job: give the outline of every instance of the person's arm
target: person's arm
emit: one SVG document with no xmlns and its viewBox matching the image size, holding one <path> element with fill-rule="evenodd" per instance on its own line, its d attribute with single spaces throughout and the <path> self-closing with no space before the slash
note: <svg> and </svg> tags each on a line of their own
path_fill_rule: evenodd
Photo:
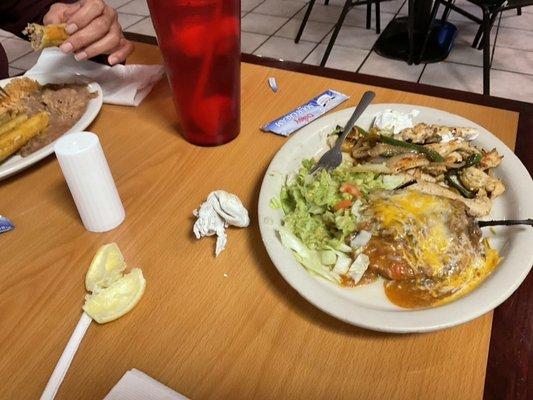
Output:
<svg viewBox="0 0 533 400">
<path fill-rule="evenodd" d="M 112 65 L 123 62 L 133 50 L 133 46 L 131 42 L 125 39 L 115 10 L 102 0 L 63 0 L 59 1 L 49 0 L 0 0 L 0 28 L 11 32 L 23 38 L 22 31 L 28 23 L 58 24 L 65 23 L 67 27 L 67 33 L 71 35 L 60 47 L 65 53 L 74 53 L 78 60 L 88 59 L 103 54 L 107 55 L 107 61 Z"/>
<path fill-rule="evenodd" d="M 22 32 L 28 23 L 43 23 L 43 18 L 49 10 L 52 4 L 57 1 L 52 0 L 0 0 L 0 29 L 8 31 L 22 38 L 26 39 Z M 62 0 L 63 3 L 74 3 L 78 0 Z"/>
</svg>

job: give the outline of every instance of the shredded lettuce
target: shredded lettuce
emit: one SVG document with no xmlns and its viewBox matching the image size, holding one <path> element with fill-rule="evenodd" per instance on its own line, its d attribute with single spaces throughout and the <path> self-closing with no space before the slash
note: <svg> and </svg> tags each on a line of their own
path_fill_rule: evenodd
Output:
<svg viewBox="0 0 533 400">
<path fill-rule="evenodd" d="M 344 238 L 356 230 L 356 222 L 354 217 L 349 210 L 344 210 L 343 212 L 335 216 L 335 226 L 342 234 Z"/>
<path fill-rule="evenodd" d="M 341 279 L 339 275 L 331 270 L 323 264 L 318 251 L 312 250 L 305 246 L 303 242 L 296 237 L 290 230 L 284 227 L 281 227 L 278 232 L 283 246 L 292 251 L 296 259 L 309 271 L 326 279 L 335 283 L 339 283 Z"/>
<path fill-rule="evenodd" d="M 332 271 L 340 275 L 343 275 L 347 273 L 352 263 L 352 259 L 349 257 L 343 254 L 338 256 L 337 261 Z"/>
<path fill-rule="evenodd" d="M 284 185 L 280 193 L 279 199 L 284 215 L 283 221 L 285 226 L 311 250 L 324 250 L 330 248 L 338 251 L 347 244 L 348 237 L 356 231 L 362 205 L 362 201 L 353 198 L 350 194 L 341 192 L 341 187 L 344 183 L 353 185 L 365 196 L 374 190 L 383 189 L 391 184 L 389 180 L 386 185 L 381 174 L 370 172 L 353 172 L 353 165 L 349 162 L 345 162 L 331 172 L 320 170 L 314 174 L 309 173 L 315 162 L 314 160 L 304 160 L 300 169 L 294 177 Z M 351 207 L 336 211 L 335 206 L 344 200 L 355 201 Z"/>
<path fill-rule="evenodd" d="M 336 253 L 338 254 L 338 252 L 346 253 L 348 253 L 352 252 L 352 248 L 348 245 L 344 243 L 341 243 L 335 250 L 339 251 Z"/>
<path fill-rule="evenodd" d="M 309 170 L 315 165 L 315 160 L 304 160 L 297 174 L 287 180 L 281 190 L 279 197 L 271 200 L 270 207 L 283 210 L 283 225 L 278 231 L 282 244 L 293 253 L 295 258 L 310 272 L 335 283 L 340 283 L 342 275 L 348 275 L 358 282 L 368 267 L 369 262 L 368 257 L 358 251 L 370 240 L 370 233 L 363 230 L 357 236 L 359 223 L 364 219 L 365 199 L 372 191 L 383 189 L 390 190 L 404 183 L 405 177 L 384 174 L 383 171 L 360 171 L 350 161 L 344 162 L 332 172 L 321 170 L 310 175 Z M 340 190 L 343 184 L 354 185 L 361 194 L 360 198 Z"/>
<path fill-rule="evenodd" d="M 337 254 L 332 250 L 322 250 L 324 251 L 320 251 L 320 256 L 322 264 L 327 265 L 335 265 L 335 264 L 337 260 Z"/>
<path fill-rule="evenodd" d="M 356 258 L 349 268 L 348 274 L 353 280 L 356 285 L 361 279 L 363 275 L 366 271 L 370 263 L 369 258 L 365 253 L 360 253 Z"/>
<path fill-rule="evenodd" d="M 361 215 L 362 205 L 363 205 L 360 199 L 357 199 L 353 204 L 351 208 L 351 212 L 357 220 L 361 219 Z"/>
<path fill-rule="evenodd" d="M 350 242 L 350 244 L 351 248 L 356 249 L 361 248 L 367 245 L 371 238 L 371 233 L 367 231 L 363 230 L 361 230 Z"/>
<path fill-rule="evenodd" d="M 388 190 L 392 190 L 405 183 L 405 177 L 400 175 L 383 175 L 382 180 L 383 178 L 383 185 L 384 189 Z"/>
<path fill-rule="evenodd" d="M 282 207 L 282 203 L 280 199 L 276 197 L 275 197 L 270 200 L 269 205 L 272 209 L 281 209 Z"/>
</svg>

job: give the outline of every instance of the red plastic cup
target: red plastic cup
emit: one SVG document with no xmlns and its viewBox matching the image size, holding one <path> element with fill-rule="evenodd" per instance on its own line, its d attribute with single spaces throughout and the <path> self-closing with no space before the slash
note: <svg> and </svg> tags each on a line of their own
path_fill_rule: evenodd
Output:
<svg viewBox="0 0 533 400">
<path fill-rule="evenodd" d="M 191 143 L 204 146 L 216 146 L 230 141 L 238 135 L 240 128 L 240 0 L 148 0 L 148 4 L 160 47 L 164 60 L 166 72 L 173 92 L 173 97 L 180 124 L 181 135 Z"/>
</svg>

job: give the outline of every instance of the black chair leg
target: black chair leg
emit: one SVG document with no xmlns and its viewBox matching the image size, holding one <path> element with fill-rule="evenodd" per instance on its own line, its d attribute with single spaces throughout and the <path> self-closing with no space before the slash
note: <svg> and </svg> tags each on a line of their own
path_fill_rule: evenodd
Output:
<svg viewBox="0 0 533 400">
<path fill-rule="evenodd" d="M 494 25 L 496 19 L 499 13 L 499 11 L 495 11 L 490 17 L 489 22 L 489 31 L 491 30 Z M 484 48 L 484 45 L 485 35 L 483 31 L 483 35 L 482 35 L 479 43 L 478 44 L 477 49 L 480 50 Z M 479 28 L 484 30 L 483 25 Z M 490 36 L 489 38 L 489 43 L 490 41 Z"/>
<path fill-rule="evenodd" d="M 473 48 L 478 48 L 478 45 L 480 45 L 480 40 L 483 33 L 483 25 L 480 25 L 476 34 L 473 42 L 472 45 Z"/>
<path fill-rule="evenodd" d="M 367 3 L 366 14 L 366 29 L 370 29 L 371 27 L 371 12 L 372 4 L 370 1 Z"/>
<path fill-rule="evenodd" d="M 518 7 L 517 10 L 517 15 L 522 15 L 522 11 L 521 7 Z"/>
<path fill-rule="evenodd" d="M 352 0 L 346 0 L 345 4 L 333 31 L 332 37 L 331 37 L 323 57 L 321 61 L 320 66 L 324 67 L 325 66 L 337 37 L 346 16 L 351 7 Z"/>
<path fill-rule="evenodd" d="M 449 16 L 451 9 L 449 5 L 451 2 L 452 4 L 452 0 L 449 0 L 449 1 L 445 3 L 445 7 L 443 13 L 441 17 L 441 21 L 442 23 L 446 22 Z"/>
<path fill-rule="evenodd" d="M 431 28 L 438 12 L 439 7 L 440 5 L 439 1 L 435 1 L 433 7 L 431 11 L 430 17 L 426 32 L 420 53 L 419 57 L 416 62 L 417 66 L 421 62 L 424 55 L 431 32 Z"/>
<path fill-rule="evenodd" d="M 409 50 L 407 61 L 408 65 L 413 65 L 414 49 L 415 45 L 414 40 L 414 0 L 408 0 L 408 22 L 407 26 L 408 30 L 408 36 Z"/>
<path fill-rule="evenodd" d="M 375 16 L 376 22 L 375 20 L 376 26 L 376 33 L 379 34 L 381 30 L 380 23 L 380 0 L 375 0 Z"/>
<path fill-rule="evenodd" d="M 490 71 L 491 67 L 490 62 L 490 45 L 491 15 L 488 9 L 484 8 L 483 11 L 483 69 L 483 95 L 490 96 Z"/>
<path fill-rule="evenodd" d="M 307 22 L 313 7 L 316 0 L 310 0 L 309 3 L 308 7 L 304 16 L 304 18 L 300 26 L 297 34 L 295 39 L 295 43 L 298 43 L 302 35 Z"/>
</svg>

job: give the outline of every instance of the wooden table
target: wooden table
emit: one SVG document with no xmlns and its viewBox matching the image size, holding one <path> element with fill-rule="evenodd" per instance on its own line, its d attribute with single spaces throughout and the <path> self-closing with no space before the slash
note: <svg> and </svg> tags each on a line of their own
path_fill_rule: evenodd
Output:
<svg viewBox="0 0 533 400">
<path fill-rule="evenodd" d="M 491 332 L 492 312 L 461 326 L 434 333 L 399 335 L 370 332 L 338 321 L 306 302 L 283 280 L 267 256 L 259 233 L 256 208 L 262 177 L 272 157 L 286 139 L 259 131 L 258 127 L 326 89 L 336 89 L 353 96 L 343 107 L 353 106 L 368 85 L 242 63 L 242 124 L 240 137 L 228 144 L 217 148 L 199 148 L 186 143 L 175 130 L 175 116 L 167 83 L 162 80 L 138 109 L 105 105 L 90 130 L 98 133 L 128 214 L 124 223 L 112 232 L 97 234 L 84 231 L 56 160 L 51 157 L 30 169 L 0 183 L 0 210 L 17 225 L 14 231 L 0 235 L 1 261 L 0 268 L 0 399 L 31 399 L 39 397 L 80 315 L 84 294 L 84 275 L 98 246 L 113 241 L 118 243 L 131 267 L 142 267 L 147 281 L 146 295 L 132 312 L 109 325 L 91 325 L 57 396 L 61 399 L 98 399 L 103 397 L 128 369 L 137 368 L 192 399 L 482 399 Z M 236 193 L 252 213 L 252 225 L 249 229 L 229 230 L 229 248 L 215 260 L 213 239 L 195 240 L 192 235 L 192 212 L 211 190 L 220 188 Z M 519 113 L 374 86 L 377 102 L 402 102 L 444 109 L 479 122 L 513 148 Z M 130 63 L 159 63 L 160 57 L 157 47 L 139 44 Z M 275 76 L 281 91 L 274 95 L 266 83 L 269 76 Z"/>
</svg>

